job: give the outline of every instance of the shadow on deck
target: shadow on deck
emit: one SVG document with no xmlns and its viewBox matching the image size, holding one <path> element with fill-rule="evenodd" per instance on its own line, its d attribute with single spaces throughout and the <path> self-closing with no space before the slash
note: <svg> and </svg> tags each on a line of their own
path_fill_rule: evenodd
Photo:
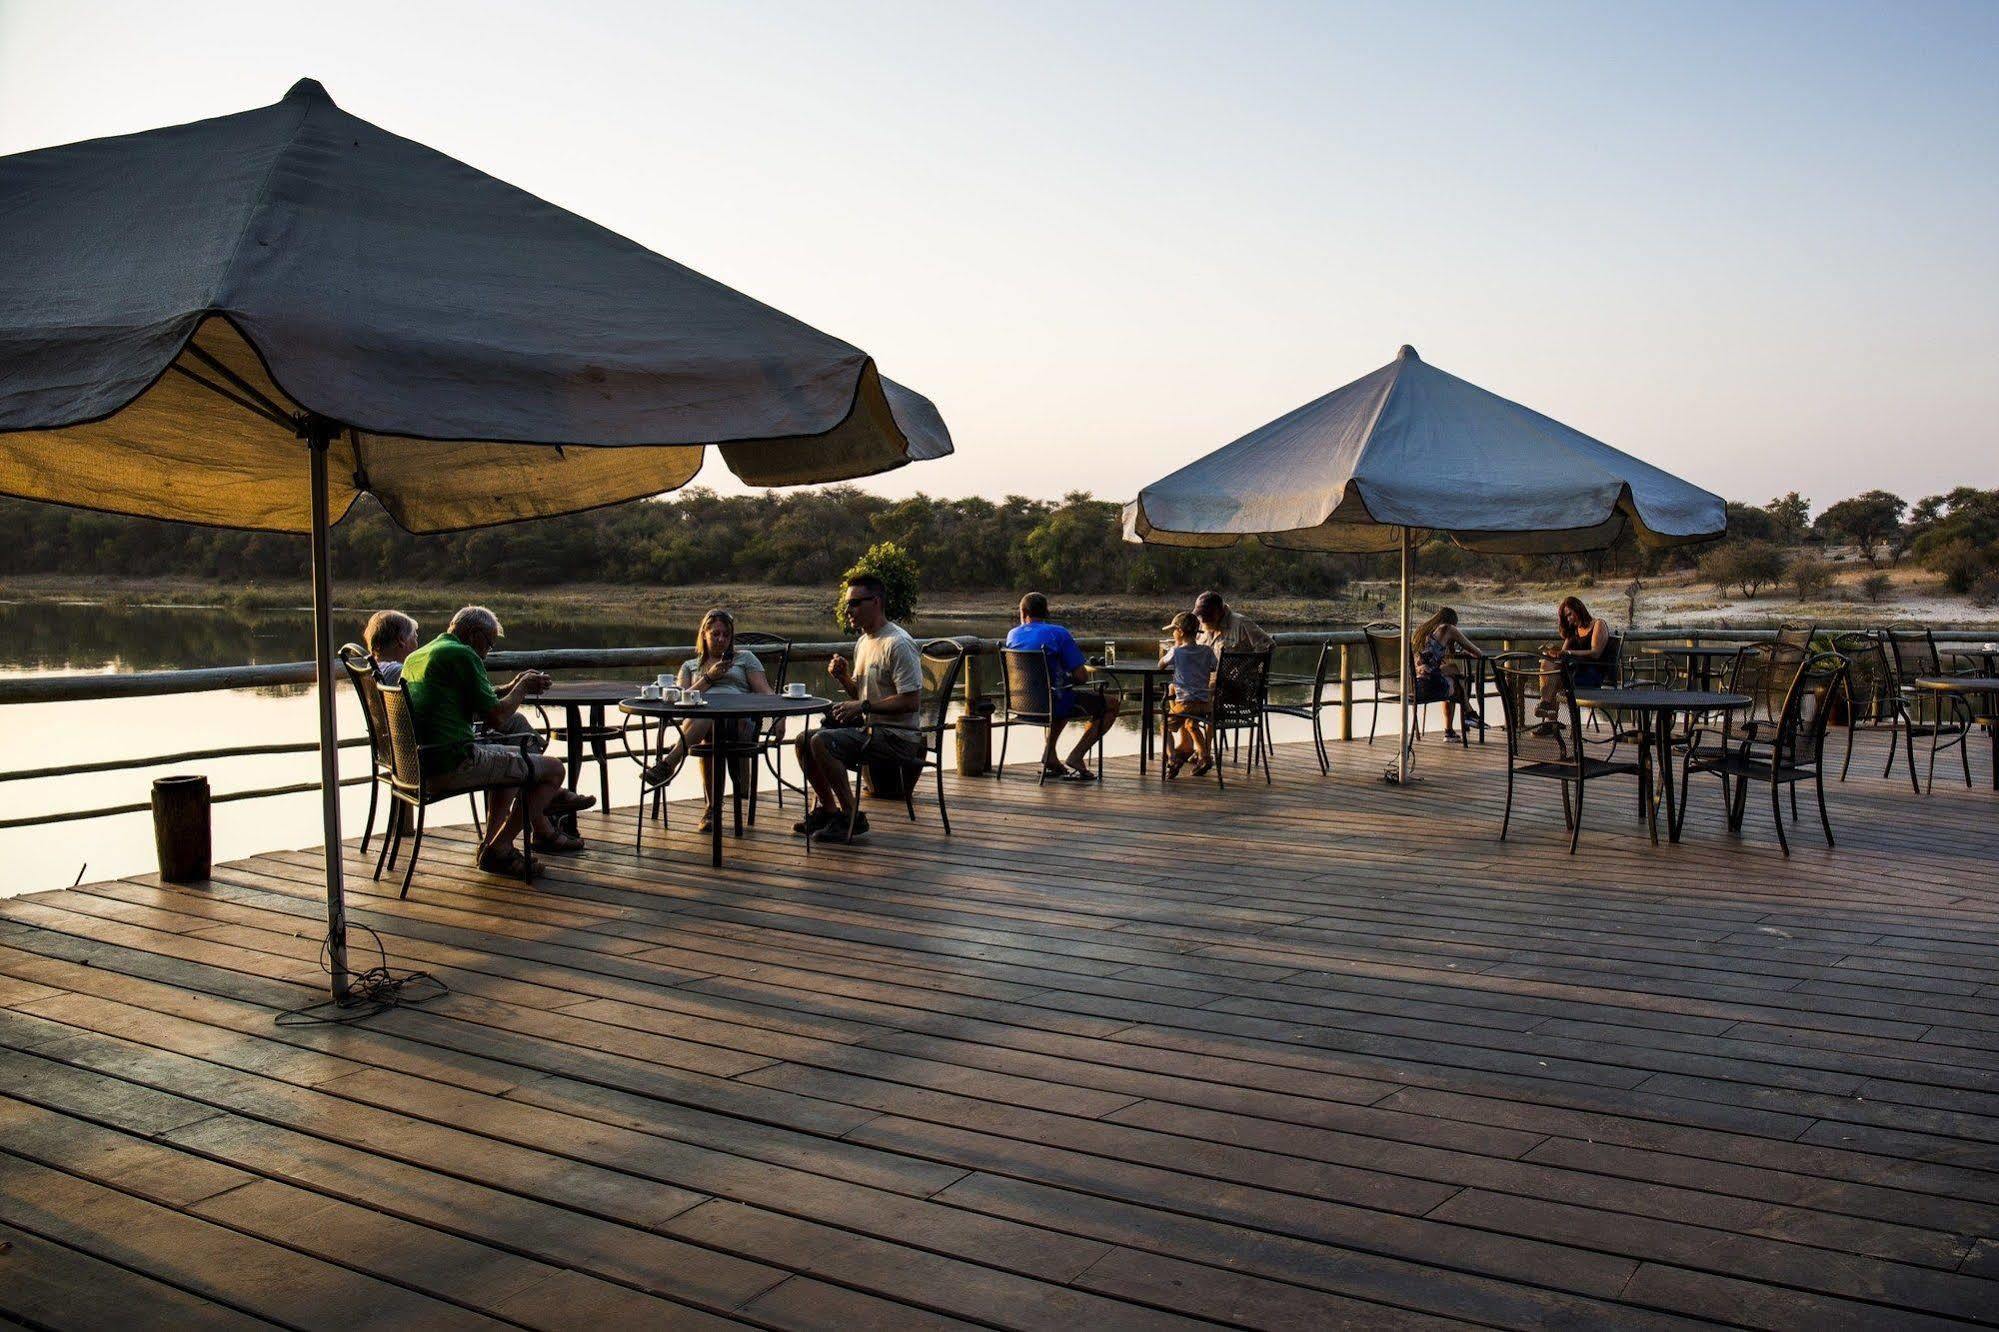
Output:
<svg viewBox="0 0 1999 1332">
<path fill-rule="evenodd" d="M 0 1311 L 51 1325 L 466 1323 L 784 1328 L 1428 1325 L 1878 1327 L 1999 1317 L 1999 795 L 1942 781 L 1930 798 L 1879 777 L 1878 740 L 1831 799 L 1838 849 L 1823 847 L 1808 798 L 1786 861 L 1756 801 L 1741 841 L 1723 831 L 1718 791 L 1697 786 L 1684 844 L 1653 847 L 1634 818 L 1631 785 L 1593 787 L 1582 855 L 1570 858 L 1552 790 L 1527 789 L 1510 842 L 1498 842 L 1501 752 L 1425 743 L 1421 786 L 1395 791 L 1375 779 L 1391 749 L 1336 743 L 1327 780 L 1301 745 L 1281 749 L 1275 786 L 1140 783 L 1128 758 L 1097 788 L 952 779 L 954 837 L 943 836 L 929 798 L 876 814 L 872 845 L 802 853 L 775 804 L 717 872 L 690 830 L 631 841 L 633 810 L 584 820 L 593 845 L 528 888 L 471 869 L 464 829 L 435 829 L 406 903 L 349 847 L 351 919 L 379 933 L 393 963 L 441 976 L 450 997 L 350 1027 L 277 1028 L 272 1017 L 319 995 L 320 852 L 275 853 L 220 867 L 202 887 L 134 879 L 0 902 L 0 1273 Z"/>
</svg>

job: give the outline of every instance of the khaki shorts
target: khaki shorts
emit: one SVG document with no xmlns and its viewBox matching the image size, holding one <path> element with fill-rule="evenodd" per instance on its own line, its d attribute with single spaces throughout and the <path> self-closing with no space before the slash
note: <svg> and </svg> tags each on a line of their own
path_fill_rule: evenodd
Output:
<svg viewBox="0 0 1999 1332">
<path fill-rule="evenodd" d="M 872 728 L 823 728 L 815 733 L 823 738 L 827 749 L 835 759 L 849 767 L 859 767 L 866 763 L 887 762 L 914 764 L 925 758 L 927 746 L 922 735 L 913 728 L 877 726 Z"/>
<path fill-rule="evenodd" d="M 523 785 L 530 779 L 530 762 L 519 746 L 472 742 L 467 755 L 454 769 L 426 779 L 426 789 L 432 793 L 446 793 Z"/>
</svg>

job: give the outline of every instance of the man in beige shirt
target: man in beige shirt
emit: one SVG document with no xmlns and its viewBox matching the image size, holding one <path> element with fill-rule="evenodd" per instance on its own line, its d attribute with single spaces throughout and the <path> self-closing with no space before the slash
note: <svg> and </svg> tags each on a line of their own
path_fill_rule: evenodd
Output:
<svg viewBox="0 0 1999 1332">
<path fill-rule="evenodd" d="M 1200 593 L 1193 610 L 1202 627 L 1198 641 L 1213 648 L 1219 657 L 1222 652 L 1267 651 L 1274 647 L 1274 639 L 1251 620 L 1230 608 L 1218 593 L 1211 590 Z"/>
</svg>

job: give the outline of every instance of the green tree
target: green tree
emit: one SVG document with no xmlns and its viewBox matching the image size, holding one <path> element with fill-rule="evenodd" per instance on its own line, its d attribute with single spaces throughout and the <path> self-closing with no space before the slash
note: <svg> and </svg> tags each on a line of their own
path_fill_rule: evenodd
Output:
<svg viewBox="0 0 1999 1332">
<path fill-rule="evenodd" d="M 1899 530 L 1906 502 L 1888 491 L 1870 490 L 1860 495 L 1834 504 L 1821 514 L 1814 527 L 1828 537 L 1843 537 L 1855 543 L 1870 566 L 1878 563 L 1877 546 L 1895 536 Z"/>
<path fill-rule="evenodd" d="M 1791 491 L 1781 497 L 1773 499 L 1763 507 L 1772 520 L 1775 538 L 1787 544 L 1795 544 L 1803 539 L 1810 522 L 1810 502 L 1796 491 Z"/>
<path fill-rule="evenodd" d="M 915 618 L 918 596 L 917 566 L 911 556 L 895 543 L 881 542 L 870 547 L 842 576 L 842 582 L 835 601 L 835 623 L 841 631 L 850 633 L 856 631 L 845 605 L 845 582 L 860 576 L 871 575 L 881 580 L 886 588 L 886 608 L 889 619 L 899 622 L 911 621 Z"/>
</svg>

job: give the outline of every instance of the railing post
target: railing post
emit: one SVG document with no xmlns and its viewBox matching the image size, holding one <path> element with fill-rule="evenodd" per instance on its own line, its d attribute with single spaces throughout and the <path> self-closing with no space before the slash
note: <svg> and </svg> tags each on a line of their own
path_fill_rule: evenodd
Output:
<svg viewBox="0 0 1999 1332">
<path fill-rule="evenodd" d="M 1351 741 L 1353 737 L 1354 694 L 1353 689 L 1353 674 L 1350 644 L 1342 643 L 1340 647 L 1340 690 L 1341 710 L 1340 737 L 1342 741 Z"/>
</svg>

